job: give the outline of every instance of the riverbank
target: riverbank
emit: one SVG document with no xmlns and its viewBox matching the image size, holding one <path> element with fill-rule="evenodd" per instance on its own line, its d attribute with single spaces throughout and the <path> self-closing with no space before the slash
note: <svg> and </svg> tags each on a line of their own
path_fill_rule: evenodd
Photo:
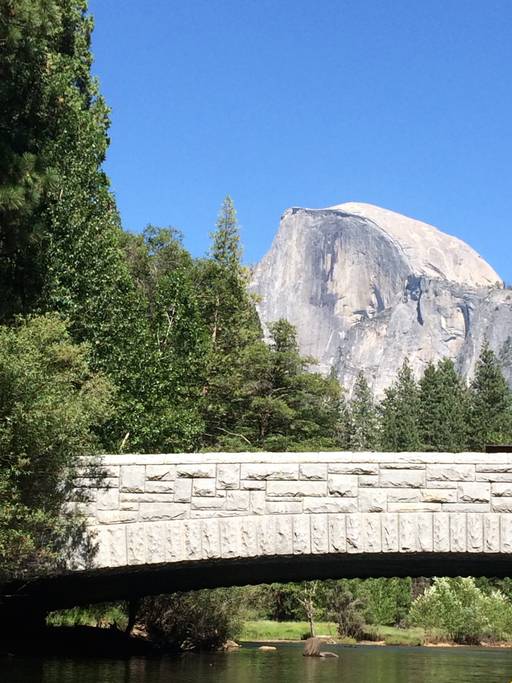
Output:
<svg viewBox="0 0 512 683">
<path fill-rule="evenodd" d="M 245 621 L 239 639 L 243 641 L 300 641 L 309 635 L 309 626 L 307 622 L 280 622 L 265 620 Z M 369 626 L 366 639 L 360 642 L 365 643 L 369 642 L 373 644 L 392 645 L 417 646 L 424 644 L 425 640 L 425 631 L 420 628 L 401 629 L 387 626 Z M 337 625 L 333 622 L 317 622 L 315 626 L 317 635 L 328 636 L 340 644 L 355 645 L 358 641 L 352 638 L 339 638 L 337 631 Z"/>
</svg>

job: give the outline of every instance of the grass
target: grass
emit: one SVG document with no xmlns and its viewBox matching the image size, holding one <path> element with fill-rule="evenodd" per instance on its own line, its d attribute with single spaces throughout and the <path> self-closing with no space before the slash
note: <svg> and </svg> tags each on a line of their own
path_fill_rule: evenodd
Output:
<svg viewBox="0 0 512 683">
<path fill-rule="evenodd" d="M 100 604 L 89 607 L 78 607 L 49 613 L 47 619 L 47 624 L 53 626 L 108 626 L 115 623 L 119 628 L 124 629 L 127 623 L 127 614 L 123 604 L 119 603 L 110 604 Z"/>
<path fill-rule="evenodd" d="M 309 632 L 308 622 L 280 622 L 265 620 L 252 620 L 245 622 L 239 636 L 240 640 L 252 641 L 267 640 L 300 640 Z M 425 636 L 423 629 L 419 628 L 400 629 L 388 626 L 369 626 L 368 631 L 369 639 L 377 641 L 384 641 L 386 645 L 401 645 L 414 646 L 423 644 Z M 315 632 L 319 635 L 328 635 L 345 644 L 355 644 L 355 639 L 340 639 L 337 634 L 336 624 L 332 622 L 317 622 Z"/>
</svg>

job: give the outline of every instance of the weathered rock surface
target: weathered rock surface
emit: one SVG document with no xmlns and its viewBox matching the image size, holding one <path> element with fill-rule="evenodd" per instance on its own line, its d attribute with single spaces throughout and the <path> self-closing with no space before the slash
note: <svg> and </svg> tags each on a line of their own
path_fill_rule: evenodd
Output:
<svg viewBox="0 0 512 683">
<path fill-rule="evenodd" d="M 349 203 L 325 209 L 292 208 L 285 211 L 271 249 L 254 270 L 251 287 L 259 296 L 259 313 L 264 324 L 284 317 L 296 326 L 301 352 L 315 358 L 322 373 L 335 368 L 343 384 L 350 391 L 359 370 L 363 370 L 375 393 L 381 395 L 407 356 L 417 374 L 421 373 L 428 362 L 447 356 L 454 359 L 465 377 L 471 376 L 483 340 L 486 336 L 503 362 L 506 376 L 512 384 L 512 292 L 505 289 L 499 275 L 467 244 L 429 225 L 372 205 Z"/>
</svg>

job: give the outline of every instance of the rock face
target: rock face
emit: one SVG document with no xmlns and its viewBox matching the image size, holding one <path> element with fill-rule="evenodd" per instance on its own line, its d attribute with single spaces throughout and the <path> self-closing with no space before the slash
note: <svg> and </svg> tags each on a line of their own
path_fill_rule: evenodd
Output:
<svg viewBox="0 0 512 683">
<path fill-rule="evenodd" d="M 427 363 L 447 356 L 453 359 L 466 377 L 470 377 L 485 336 L 502 360 L 507 378 L 512 382 L 512 292 L 505 289 L 499 275 L 467 244 L 429 225 L 382 208 L 366 204 L 348 203 L 324 209 L 291 208 L 285 211 L 271 249 L 254 270 L 251 287 L 259 296 L 259 313 L 264 324 L 284 317 L 296 326 L 301 352 L 316 358 L 319 371 L 327 373 L 333 366 L 349 393 L 359 371 L 363 370 L 376 395 L 380 397 L 407 356 L 416 374 L 421 374 Z"/>
</svg>

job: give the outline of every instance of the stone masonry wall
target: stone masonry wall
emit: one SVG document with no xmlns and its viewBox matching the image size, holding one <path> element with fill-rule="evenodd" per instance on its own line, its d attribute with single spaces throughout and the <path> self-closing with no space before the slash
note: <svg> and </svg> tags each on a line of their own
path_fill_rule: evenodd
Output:
<svg viewBox="0 0 512 683">
<path fill-rule="evenodd" d="M 512 553 L 512 454 L 344 453 L 212 453 L 169 455 L 109 455 L 102 458 L 106 476 L 99 489 L 86 479 L 77 481 L 77 488 L 88 488 L 93 500 L 87 506 L 88 524 L 100 543 L 96 565 L 106 567 L 206 559 L 300 554 L 401 552 Z"/>
</svg>

